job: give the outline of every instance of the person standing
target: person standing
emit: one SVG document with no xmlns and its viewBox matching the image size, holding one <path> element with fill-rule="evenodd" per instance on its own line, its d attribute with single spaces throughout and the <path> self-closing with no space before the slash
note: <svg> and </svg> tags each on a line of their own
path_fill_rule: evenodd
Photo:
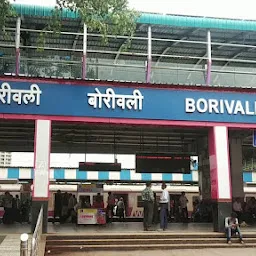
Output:
<svg viewBox="0 0 256 256">
<path fill-rule="evenodd" d="M 187 222 L 188 220 L 188 213 L 187 206 L 188 200 L 185 194 L 185 192 L 182 192 L 182 193 L 179 200 L 180 205 L 181 209 L 181 213 L 183 222 Z"/>
<path fill-rule="evenodd" d="M 117 205 L 117 209 L 118 215 L 120 219 L 120 221 L 124 221 L 125 217 L 124 218 L 125 214 L 125 206 L 123 198 L 121 197 L 118 202 Z"/>
<path fill-rule="evenodd" d="M 243 211 L 241 202 L 239 198 L 236 198 L 233 204 L 233 210 L 237 215 L 238 220 L 239 224 L 241 223 L 242 219 L 242 217 Z"/>
<path fill-rule="evenodd" d="M 56 217 L 59 217 L 59 222 L 63 221 L 62 220 L 62 194 L 60 190 L 59 189 L 55 195 L 54 210 L 54 212 L 53 225 L 56 221 Z"/>
<path fill-rule="evenodd" d="M 166 185 L 164 182 L 162 185 L 162 194 L 160 198 L 160 228 L 164 230 L 162 231 L 166 230 L 168 223 L 168 218 L 169 194 L 167 190 L 166 189 Z"/>
<path fill-rule="evenodd" d="M 153 224 L 158 224 L 159 220 L 159 202 L 158 204 L 156 193 L 154 193 L 154 203 L 153 218 Z"/>
<path fill-rule="evenodd" d="M 144 220 L 143 218 L 144 231 L 148 231 L 152 224 L 153 215 L 154 201 L 154 196 L 153 192 L 151 188 L 151 182 L 147 182 L 146 184 L 146 188 L 142 191 L 142 199 L 144 206 Z"/>
<path fill-rule="evenodd" d="M 114 195 L 110 192 L 108 192 L 108 198 L 107 211 L 108 221 L 111 223 L 113 219 L 114 209 L 115 203 L 115 199 Z"/>
</svg>

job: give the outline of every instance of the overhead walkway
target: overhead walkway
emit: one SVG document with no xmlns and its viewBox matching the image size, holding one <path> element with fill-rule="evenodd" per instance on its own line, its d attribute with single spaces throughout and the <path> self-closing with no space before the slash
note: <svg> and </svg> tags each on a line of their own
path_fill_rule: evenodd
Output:
<svg viewBox="0 0 256 256">
<path fill-rule="evenodd" d="M 148 59 L 148 27 L 151 27 L 152 37 L 151 43 L 152 47 L 151 83 L 183 84 L 206 84 L 207 65 L 209 61 L 206 53 L 207 49 L 207 31 L 211 32 L 212 65 L 211 69 L 212 77 L 210 84 L 243 87 L 255 87 L 255 60 L 256 22 L 249 20 L 218 19 L 209 17 L 196 17 L 172 15 L 165 15 L 150 13 L 142 13 L 137 22 L 136 32 L 132 39 L 131 47 L 126 51 L 121 51 L 126 40 L 127 36 L 108 35 L 108 45 L 102 45 L 101 36 L 95 32 L 89 33 L 87 37 L 87 78 L 105 80 L 115 80 L 145 82 L 145 63 Z M 18 15 L 23 17 L 21 25 L 21 44 L 20 75 L 31 76 L 78 78 L 82 78 L 81 67 L 83 36 L 80 18 L 77 14 L 66 10 L 61 13 L 64 20 L 61 33 L 57 36 L 50 32 L 46 36 L 46 43 L 43 51 L 37 51 L 38 46 L 37 42 L 38 36 L 49 20 L 52 9 L 48 7 L 39 6 L 19 5 L 15 4 L 14 7 Z M 9 19 L 6 28 L 10 35 L 8 39 L 0 33 L 0 74 L 15 74 L 15 33 L 16 23 L 15 19 Z"/>
</svg>

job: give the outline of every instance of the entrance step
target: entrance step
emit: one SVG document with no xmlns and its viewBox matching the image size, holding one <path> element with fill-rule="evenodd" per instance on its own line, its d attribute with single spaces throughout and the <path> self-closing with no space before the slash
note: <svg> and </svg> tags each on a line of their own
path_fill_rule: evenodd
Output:
<svg viewBox="0 0 256 256">
<path fill-rule="evenodd" d="M 55 246 L 56 244 L 61 246 L 68 245 L 66 246 L 73 245 L 83 246 L 92 245 L 118 245 L 116 244 L 128 245 L 132 244 L 134 245 L 163 244 L 210 244 L 208 243 L 213 244 L 225 243 L 227 239 L 223 238 L 203 238 L 205 239 L 199 238 L 195 238 L 181 239 L 177 238 L 169 239 L 164 238 L 160 239 L 155 239 L 149 238 L 151 239 L 119 239 L 118 241 L 115 239 L 90 239 L 84 240 L 80 239 L 76 240 L 51 240 L 47 242 L 47 246 Z M 248 238 L 247 240 L 246 238 L 246 243 L 255 243 L 256 245 L 256 238 Z M 239 243 L 238 239 L 234 239 L 234 243 Z"/>
<path fill-rule="evenodd" d="M 202 234 L 198 233 L 180 234 L 160 232 L 151 232 L 147 233 L 123 234 L 122 233 L 116 234 L 91 234 L 89 233 L 85 235 L 48 235 L 46 243 L 46 255 L 59 254 L 66 252 L 102 251 L 111 251 L 154 250 L 162 250 L 185 249 L 219 248 L 227 248 L 256 247 L 256 233 L 249 233 L 244 235 L 245 244 L 240 244 L 237 238 L 233 238 L 231 245 L 226 243 L 226 239 L 224 235 L 220 233 L 212 233 Z"/>
</svg>

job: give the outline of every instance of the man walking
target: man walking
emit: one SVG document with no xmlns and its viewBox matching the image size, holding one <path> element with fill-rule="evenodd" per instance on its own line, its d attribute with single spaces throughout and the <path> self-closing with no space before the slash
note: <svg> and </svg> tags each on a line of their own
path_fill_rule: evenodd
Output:
<svg viewBox="0 0 256 256">
<path fill-rule="evenodd" d="M 162 194 L 160 198 L 160 228 L 164 231 L 166 230 L 168 222 L 168 214 L 169 198 L 169 194 L 167 190 L 166 189 L 166 185 L 164 182 L 162 185 Z"/>
<path fill-rule="evenodd" d="M 144 226 L 144 231 L 148 231 L 152 224 L 153 213 L 154 203 L 154 196 L 153 192 L 151 188 L 151 182 L 147 182 L 146 184 L 146 188 L 142 191 L 142 199 L 144 206 L 144 218 L 143 222 Z"/>
</svg>

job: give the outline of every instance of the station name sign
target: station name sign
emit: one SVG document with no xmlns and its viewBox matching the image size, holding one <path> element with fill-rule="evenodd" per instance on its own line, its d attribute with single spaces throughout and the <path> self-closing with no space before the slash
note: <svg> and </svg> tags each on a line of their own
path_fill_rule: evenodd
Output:
<svg viewBox="0 0 256 256">
<path fill-rule="evenodd" d="M 244 115 L 249 115 L 251 116 L 256 115 L 256 101 L 252 102 L 248 101 L 237 100 L 215 99 L 208 99 L 200 98 L 196 100 L 193 98 L 186 98 L 185 101 L 185 109 L 186 113 L 195 113 L 193 112 L 205 113 L 224 114 L 235 115 L 239 114 Z"/>
<path fill-rule="evenodd" d="M 97 109 L 97 108 L 101 109 L 104 106 L 109 109 L 113 109 L 120 108 L 124 110 L 126 109 L 131 110 L 142 110 L 143 106 L 143 101 L 144 97 L 140 91 L 140 90 L 136 89 L 134 90 L 132 95 L 118 94 L 116 94 L 114 90 L 111 88 L 107 88 L 105 92 L 106 93 L 101 93 L 99 89 L 95 87 L 95 93 L 89 93 L 87 94 L 88 100 L 88 104 L 94 108 Z"/>
<path fill-rule="evenodd" d="M 19 105 L 24 104 L 26 105 L 30 103 L 35 103 L 38 107 L 40 104 L 40 96 L 42 92 L 37 84 L 31 84 L 31 85 L 29 90 L 19 89 L 12 89 L 9 83 L 5 82 L 1 84 L 0 93 L 0 103 L 9 105 L 13 102 L 18 104 Z"/>
<path fill-rule="evenodd" d="M 30 115 L 37 119 L 40 116 L 47 116 L 53 120 L 57 117 L 65 117 L 66 120 L 74 120 L 74 117 L 83 118 L 108 118 L 142 120 L 159 120 L 178 121 L 201 122 L 249 123 L 256 124 L 256 91 L 251 91 L 237 92 L 221 90 L 203 90 L 197 89 L 186 90 L 179 87 L 175 88 L 135 87 L 131 84 L 128 86 L 120 85 L 89 84 L 89 82 L 68 82 L 62 83 L 61 80 L 52 82 L 45 80 L 36 80 L 17 78 L 11 78 L 10 80 L 6 79 L 0 81 L 0 118 L 4 114 Z"/>
</svg>

